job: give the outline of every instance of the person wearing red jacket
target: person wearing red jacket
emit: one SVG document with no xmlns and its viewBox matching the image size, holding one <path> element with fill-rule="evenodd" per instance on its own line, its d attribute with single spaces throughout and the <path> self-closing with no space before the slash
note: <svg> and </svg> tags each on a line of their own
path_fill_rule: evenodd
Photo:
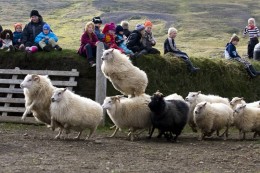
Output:
<svg viewBox="0 0 260 173">
<path fill-rule="evenodd" d="M 81 43 L 80 47 L 78 51 L 78 55 L 79 54 L 85 57 L 86 57 L 91 67 L 93 67 L 97 64 L 95 63 L 96 59 L 96 46 L 98 42 L 98 39 L 94 32 L 94 30 L 95 26 L 93 22 L 88 22 L 85 26 L 85 30 L 81 37 Z"/>
</svg>

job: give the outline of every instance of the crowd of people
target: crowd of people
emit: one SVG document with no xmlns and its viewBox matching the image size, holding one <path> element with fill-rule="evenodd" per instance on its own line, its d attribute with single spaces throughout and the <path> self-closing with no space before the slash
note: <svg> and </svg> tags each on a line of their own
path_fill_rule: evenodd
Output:
<svg viewBox="0 0 260 173">
<path fill-rule="evenodd" d="M 81 37 L 81 42 L 77 53 L 82 56 L 86 57 L 91 67 L 95 67 L 96 55 L 96 47 L 98 42 L 103 42 L 105 49 L 114 48 L 129 56 L 129 59 L 134 63 L 136 58 L 138 58 L 146 54 L 160 54 L 160 51 L 154 47 L 156 44 L 156 40 L 152 32 L 153 24 L 150 20 L 147 20 L 143 23 L 137 24 L 132 32 L 129 29 L 129 23 L 126 21 L 122 21 L 121 24 L 117 25 L 113 22 L 105 24 L 103 28 L 102 27 L 103 22 L 99 16 L 97 17 L 93 17 L 92 21 L 87 22 L 85 26 L 84 31 Z M 21 23 L 16 23 L 14 26 L 15 31 L 13 32 L 12 45 L 6 43 L 8 42 L 4 33 L 5 30 L 0 26 L 1 37 L 0 44 L 1 49 L 8 48 L 8 51 L 13 49 L 16 50 L 24 50 L 30 53 L 36 52 L 40 50 L 48 52 L 54 49 L 61 51 L 62 49 L 58 44 L 58 38 L 51 29 L 49 24 L 45 23 L 42 17 L 37 10 L 32 10 L 30 14 L 30 21 L 23 29 Z M 189 71 L 193 73 L 198 71 L 201 69 L 194 66 L 190 60 L 189 56 L 184 52 L 178 49 L 176 45 L 175 39 L 177 35 L 177 29 L 173 27 L 168 29 L 168 36 L 164 43 L 164 54 L 171 52 L 175 56 L 181 58 L 187 65 Z M 260 72 L 255 70 L 251 63 L 237 54 L 236 47 L 239 41 L 239 37 L 237 35 L 233 35 L 227 44 L 225 50 L 225 58 L 231 60 L 235 60 L 243 64 L 249 75 L 253 77 L 260 75 Z M 250 18 L 247 25 L 244 30 L 243 35 L 248 34 L 250 39 L 248 46 L 248 58 L 253 58 L 253 52 L 255 45 L 259 42 L 258 38 L 260 34 L 255 22 L 255 18 Z"/>
</svg>

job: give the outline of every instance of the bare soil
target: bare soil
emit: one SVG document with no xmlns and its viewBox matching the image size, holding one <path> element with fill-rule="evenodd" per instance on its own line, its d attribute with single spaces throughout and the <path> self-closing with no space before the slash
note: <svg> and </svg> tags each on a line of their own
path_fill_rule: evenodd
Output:
<svg viewBox="0 0 260 173">
<path fill-rule="evenodd" d="M 197 141 L 197 135 L 189 132 L 185 132 L 179 137 L 179 141 L 176 143 L 167 142 L 164 138 L 160 139 L 154 137 L 150 140 L 146 139 L 146 134 L 144 133 L 134 142 L 129 141 L 125 133 L 119 132 L 116 137 L 112 138 L 108 137 L 113 131 L 101 129 L 96 132 L 94 139 L 86 141 L 82 139 L 86 137 L 86 131 L 82 136 L 81 140 L 72 140 L 76 134 L 70 134 L 68 139 L 55 140 L 54 137 L 57 132 L 53 132 L 49 129 L 43 126 L 27 125 L 0 124 L 0 172 L 6 173 L 11 172 L 41 173 L 42 172 L 103 172 L 199 172 L 214 172 L 218 173 L 229 172 L 260 172 L 260 140 L 251 140 L 252 134 L 247 136 L 249 139 L 245 141 L 237 141 L 237 131 L 232 132 L 229 139 L 227 141 L 217 138 L 208 139 L 204 141 Z"/>
</svg>

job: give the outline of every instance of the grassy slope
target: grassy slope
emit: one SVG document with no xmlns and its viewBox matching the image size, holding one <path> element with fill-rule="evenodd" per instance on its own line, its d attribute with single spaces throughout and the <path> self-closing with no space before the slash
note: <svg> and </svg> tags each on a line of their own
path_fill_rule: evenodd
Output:
<svg viewBox="0 0 260 173">
<path fill-rule="evenodd" d="M 130 28 L 133 29 L 136 23 L 143 23 L 147 16 L 140 15 L 140 13 L 156 13 L 172 15 L 172 19 L 162 17 L 158 19 L 153 18 L 155 35 L 158 41 L 156 47 L 162 51 L 162 44 L 166 37 L 167 29 L 165 20 L 171 21 L 170 26 L 174 26 L 179 30 L 179 34 L 177 38 L 177 45 L 183 50 L 187 52 L 192 56 L 197 57 L 217 57 L 221 56 L 225 45 L 231 34 L 235 32 L 240 35 L 249 17 L 254 16 L 260 23 L 260 1 L 246 0 L 221 0 L 217 1 L 213 0 L 198 0 L 194 1 L 184 0 L 163 0 L 159 2 L 155 0 L 142 0 L 144 1 L 130 0 L 126 1 L 122 0 L 111 0 L 107 1 L 101 0 L 80 0 L 46 1 L 41 1 L 37 0 L 35 4 L 28 0 L 25 0 L 19 3 L 5 0 L 1 1 L 0 14 L 2 18 L 1 24 L 6 28 L 13 28 L 13 23 L 18 22 L 26 23 L 31 9 L 38 9 L 46 22 L 50 23 L 53 29 L 60 39 L 60 43 L 64 48 L 73 49 L 77 49 L 79 45 L 80 36 L 87 21 L 91 20 L 93 16 L 100 15 L 108 22 L 116 20 L 107 14 L 110 12 L 119 12 L 118 19 L 129 12 L 133 15 L 127 18 L 130 22 Z M 246 43 L 247 39 L 242 39 L 238 49 L 241 55 L 246 53 Z M 8 9 L 12 9 L 14 15 L 10 15 Z"/>
</svg>

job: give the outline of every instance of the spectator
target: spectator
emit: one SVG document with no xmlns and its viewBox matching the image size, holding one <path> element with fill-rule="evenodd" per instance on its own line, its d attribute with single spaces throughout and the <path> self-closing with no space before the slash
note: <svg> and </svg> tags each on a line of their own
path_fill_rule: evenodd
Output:
<svg viewBox="0 0 260 173">
<path fill-rule="evenodd" d="M 21 23 L 18 23 L 14 24 L 14 26 L 15 31 L 13 33 L 13 45 L 15 49 L 18 49 L 21 44 L 22 38 L 22 25 Z"/>
<path fill-rule="evenodd" d="M 43 50 L 47 52 L 50 52 L 52 48 L 54 48 L 59 51 L 63 50 L 62 49 L 57 43 L 58 42 L 58 38 L 51 30 L 50 26 L 46 23 L 43 26 L 43 32 L 42 32 L 36 36 L 35 41 L 35 43 L 39 44 L 40 48 Z"/>
<path fill-rule="evenodd" d="M 252 66 L 250 62 L 247 61 L 247 60 L 240 57 L 236 50 L 236 47 L 234 47 L 238 44 L 239 40 L 239 37 L 235 34 L 234 33 L 229 42 L 230 43 L 227 43 L 225 51 L 225 58 L 229 60 L 233 60 L 238 61 L 238 62 L 243 64 L 245 68 L 248 73 L 252 78 L 258 76 L 256 75 L 260 75 L 260 71 L 256 71 L 254 67 Z"/>
<path fill-rule="evenodd" d="M 128 38 L 131 33 L 131 31 L 129 31 L 129 23 L 127 21 L 123 21 L 122 20 L 121 25 L 123 28 L 123 35 L 127 37 Z"/>
<path fill-rule="evenodd" d="M 94 31 L 95 26 L 93 22 L 88 22 L 85 26 L 85 30 L 81 37 L 81 43 L 80 47 L 78 51 L 79 54 L 87 58 L 89 63 L 91 67 L 93 67 L 97 64 L 95 63 L 96 59 L 96 47 L 98 40 L 98 39 Z"/>
<path fill-rule="evenodd" d="M 25 47 L 38 46 L 36 47 L 40 46 L 36 43 L 34 41 L 37 35 L 42 32 L 43 24 L 44 26 L 45 22 L 43 22 L 43 18 L 42 17 L 37 10 L 32 10 L 30 14 L 30 22 L 27 24 L 23 30 L 22 37 L 22 43 L 19 47 L 19 49 L 24 49 Z"/>
<path fill-rule="evenodd" d="M 134 53 L 132 51 L 128 49 L 125 43 L 126 41 L 126 37 L 124 37 L 123 32 L 123 27 L 120 25 L 119 24 L 116 28 L 116 36 L 115 40 L 117 45 L 118 45 L 119 48 L 123 49 L 123 50 L 126 55 L 134 56 Z"/>
<path fill-rule="evenodd" d="M 177 34 L 177 29 L 173 27 L 168 29 L 168 38 L 165 40 L 164 45 L 164 54 L 169 53 L 167 52 L 172 52 L 174 55 L 175 56 L 180 58 L 184 60 L 184 61 L 187 65 L 189 71 L 193 73 L 193 72 L 197 72 L 199 69 L 199 68 L 194 67 L 191 61 L 190 60 L 189 56 L 184 52 L 183 52 L 178 49 L 177 50 L 176 44 L 174 39 L 176 38 Z"/>
<path fill-rule="evenodd" d="M 146 51 L 144 46 L 143 45 L 141 40 L 145 33 L 145 28 L 143 24 L 137 24 L 134 31 L 130 34 L 126 42 L 127 48 L 133 51 L 136 55 L 136 57 L 138 57 L 142 56 L 142 55 L 147 53 L 147 51 Z"/>
<path fill-rule="evenodd" d="M 248 43 L 248 50 L 247 55 L 248 53 L 248 58 L 253 58 L 253 53 L 255 45 L 259 43 L 258 37 L 260 36 L 259 31 L 259 30 L 256 25 L 255 20 L 254 18 L 249 18 L 248 20 L 248 24 L 245 28 L 243 33 L 243 37 L 244 36 L 248 33 L 250 39 Z"/>
<path fill-rule="evenodd" d="M 145 28 L 145 32 L 144 36 L 142 40 L 142 43 L 145 48 L 147 52 L 147 53 L 152 54 L 160 54 L 160 51 L 155 48 L 152 47 L 156 45 L 156 41 L 153 35 L 152 30 L 152 25 L 151 21 L 147 20 L 144 24 Z"/>
<path fill-rule="evenodd" d="M 100 27 L 101 29 L 102 21 L 100 17 L 94 17 L 92 20 L 92 21 L 95 25 L 95 29 L 94 33 L 95 33 L 99 41 L 103 41 L 105 37 L 106 36 L 102 33 Z"/>
<path fill-rule="evenodd" d="M 2 26 L 0 24 L 0 35 L 3 30 Z M 0 47 L 2 47 L 2 39 L 0 37 Z"/>
<path fill-rule="evenodd" d="M 118 47 L 115 41 L 115 36 L 116 38 L 115 31 L 116 27 L 114 23 L 107 23 L 109 24 L 105 24 L 104 29 L 103 27 L 102 33 L 105 34 L 104 42 L 105 46 L 106 49 L 110 48 L 114 48 L 120 50 L 122 53 L 123 51 L 123 49 Z"/>
</svg>

